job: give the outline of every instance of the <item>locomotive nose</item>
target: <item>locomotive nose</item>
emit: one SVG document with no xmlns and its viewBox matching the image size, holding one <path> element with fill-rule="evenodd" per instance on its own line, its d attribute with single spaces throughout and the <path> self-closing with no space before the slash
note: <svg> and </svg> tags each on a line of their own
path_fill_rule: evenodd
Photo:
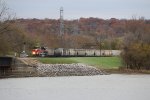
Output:
<svg viewBox="0 0 150 100">
<path fill-rule="evenodd" d="M 35 55 L 37 53 L 34 51 L 32 51 L 32 54 Z"/>
</svg>

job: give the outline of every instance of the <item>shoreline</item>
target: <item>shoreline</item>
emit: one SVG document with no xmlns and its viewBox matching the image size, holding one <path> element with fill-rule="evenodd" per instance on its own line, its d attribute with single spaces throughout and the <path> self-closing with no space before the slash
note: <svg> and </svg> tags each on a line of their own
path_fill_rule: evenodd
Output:
<svg viewBox="0 0 150 100">
<path fill-rule="evenodd" d="M 150 70 L 139 70 L 125 69 L 102 69 L 108 73 L 113 74 L 139 74 L 137 75 L 144 74 L 150 74 Z"/>
</svg>

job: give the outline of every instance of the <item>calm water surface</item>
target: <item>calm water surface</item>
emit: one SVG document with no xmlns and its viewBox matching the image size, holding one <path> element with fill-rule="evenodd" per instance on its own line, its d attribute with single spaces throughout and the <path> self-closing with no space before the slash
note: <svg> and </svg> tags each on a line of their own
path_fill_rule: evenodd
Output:
<svg viewBox="0 0 150 100">
<path fill-rule="evenodd" d="M 111 74 L 113 75 L 109 75 L 89 76 L 85 76 L 65 77 L 51 77 L 31 78 L 16 78 L 4 79 L 0 79 L 0 100 L 150 100 L 150 75 L 129 75 Z"/>
</svg>

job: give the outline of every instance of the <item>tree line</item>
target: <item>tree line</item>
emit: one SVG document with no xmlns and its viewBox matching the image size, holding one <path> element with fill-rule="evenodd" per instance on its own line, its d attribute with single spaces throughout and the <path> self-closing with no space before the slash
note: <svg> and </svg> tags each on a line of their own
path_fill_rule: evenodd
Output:
<svg viewBox="0 0 150 100">
<path fill-rule="evenodd" d="M 137 18 L 128 19 L 130 20 L 124 19 L 119 19 L 113 18 L 105 20 L 105 19 L 96 18 L 90 17 L 92 18 L 82 18 L 74 20 L 64 20 L 64 34 L 60 36 L 59 32 L 60 24 L 59 19 L 34 19 L 36 18 L 30 19 L 16 19 L 14 15 L 10 14 L 5 4 L 5 3 L 0 0 L 0 51 L 0 55 L 3 55 L 16 53 L 20 54 L 23 50 L 23 45 L 25 42 L 26 46 L 26 52 L 30 53 L 31 49 L 35 46 L 46 46 L 50 48 L 71 48 L 94 49 L 108 49 L 112 50 L 117 49 L 123 50 L 121 56 L 126 67 L 132 69 L 150 69 L 150 20 L 142 18 L 136 19 Z"/>
</svg>

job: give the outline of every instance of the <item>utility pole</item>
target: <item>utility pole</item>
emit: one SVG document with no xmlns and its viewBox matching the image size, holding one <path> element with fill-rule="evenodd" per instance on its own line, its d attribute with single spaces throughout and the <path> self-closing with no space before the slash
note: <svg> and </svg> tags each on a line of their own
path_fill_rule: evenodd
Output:
<svg viewBox="0 0 150 100">
<path fill-rule="evenodd" d="M 26 42 L 24 42 L 23 45 L 23 52 L 26 52 Z"/>
<path fill-rule="evenodd" d="M 24 42 L 23 45 L 23 50 L 20 55 L 20 57 L 25 58 L 23 57 L 27 57 L 26 50 L 26 42 Z M 16 57 L 16 54 L 15 55 Z"/>
</svg>

